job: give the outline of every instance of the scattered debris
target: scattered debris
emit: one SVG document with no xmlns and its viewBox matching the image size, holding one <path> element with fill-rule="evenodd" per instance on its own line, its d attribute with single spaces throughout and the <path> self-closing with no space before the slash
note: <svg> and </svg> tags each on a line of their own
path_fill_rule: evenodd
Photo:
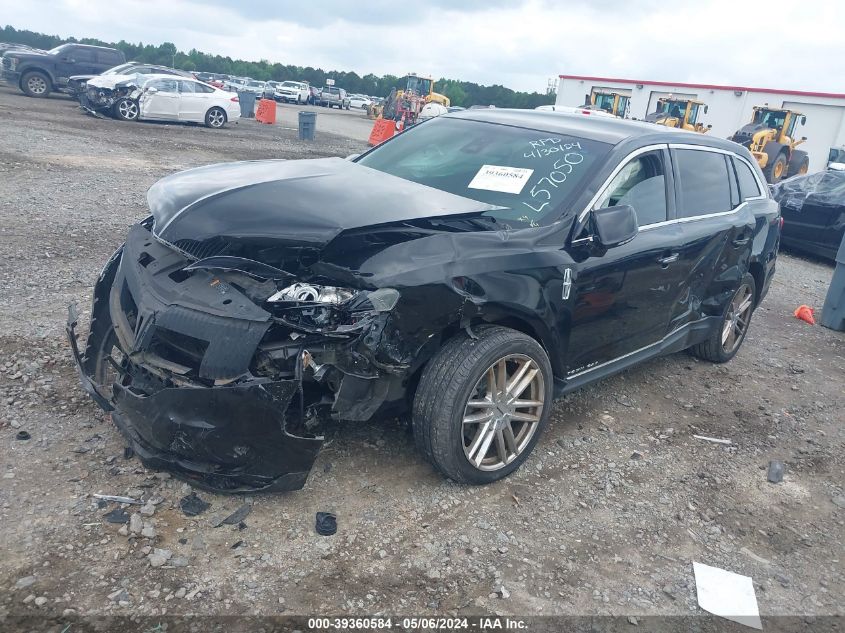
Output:
<svg viewBox="0 0 845 633">
<path fill-rule="evenodd" d="M 186 516 L 196 516 L 207 510 L 211 504 L 200 498 L 195 492 L 191 492 L 190 494 L 181 498 L 179 503 L 182 511 Z"/>
<path fill-rule="evenodd" d="M 146 504 L 141 507 L 139 511 L 142 516 L 152 516 L 155 512 L 155 505 L 148 501 Z"/>
<path fill-rule="evenodd" d="M 811 325 L 815 325 L 814 314 L 814 309 L 806 305 L 801 305 L 795 310 L 794 315 L 795 317 L 808 323 Z"/>
<path fill-rule="evenodd" d="M 147 557 L 150 563 L 151 567 L 160 567 L 170 560 L 172 556 L 171 550 L 158 548 L 154 548 L 152 552 Z"/>
<path fill-rule="evenodd" d="M 740 548 L 740 552 L 759 563 L 766 565 L 770 565 L 771 561 L 755 554 L 745 547 Z"/>
<path fill-rule="evenodd" d="M 631 460 L 641 460 L 643 457 L 642 453 L 641 453 L 637 451 L 633 451 L 630 457 Z"/>
<path fill-rule="evenodd" d="M 235 550 L 236 549 L 244 544 L 244 541 L 242 540 L 238 540 L 229 548 Z"/>
<path fill-rule="evenodd" d="M 697 435 L 693 435 L 694 438 L 715 443 L 723 444 L 728 445 L 732 444 L 731 440 L 727 439 L 714 438 L 706 436 Z"/>
<path fill-rule="evenodd" d="M 632 616 L 628 616 L 627 619 L 628 623 L 635 626 L 638 626 L 638 621 L 636 617 Z"/>
<path fill-rule="evenodd" d="M 753 585 L 752 578 L 699 563 L 693 562 L 698 604 L 702 609 L 720 617 L 757 629 L 762 629 L 762 625 Z"/>
<path fill-rule="evenodd" d="M 337 522 L 336 517 L 333 513 L 325 512 L 316 512 L 316 519 L 315 528 L 318 535 L 325 536 L 330 536 L 335 534 L 337 530 Z"/>
<path fill-rule="evenodd" d="M 221 520 L 217 521 L 213 524 L 213 527 L 219 527 L 225 524 L 228 525 L 236 525 L 242 522 L 251 511 L 252 507 L 250 504 L 243 504 L 234 512 Z"/>
<path fill-rule="evenodd" d="M 143 527 L 143 519 L 139 513 L 134 513 L 130 516 L 129 523 L 129 531 L 134 534 L 138 534 L 142 531 Z"/>
<path fill-rule="evenodd" d="M 104 515 L 105 520 L 109 523 L 116 524 L 126 524 L 130 522 L 130 516 L 125 509 L 119 507 L 114 509 L 108 513 Z"/>
<path fill-rule="evenodd" d="M 16 581 L 15 585 L 15 589 L 22 589 L 27 588 L 36 583 L 37 580 L 35 576 L 27 576 L 21 578 Z"/>
<path fill-rule="evenodd" d="M 124 496 L 106 495 L 94 493 L 94 498 L 106 501 L 113 501 L 119 503 L 143 505 L 142 501 L 129 497 Z"/>
<path fill-rule="evenodd" d="M 785 470 L 785 466 L 783 462 L 776 460 L 770 460 L 768 467 L 767 480 L 771 483 L 778 483 L 782 482 Z"/>
<path fill-rule="evenodd" d="M 24 430 L 20 430 L 16 435 L 16 439 L 18 440 L 25 441 L 31 439 L 31 435 L 26 431 Z"/>
</svg>

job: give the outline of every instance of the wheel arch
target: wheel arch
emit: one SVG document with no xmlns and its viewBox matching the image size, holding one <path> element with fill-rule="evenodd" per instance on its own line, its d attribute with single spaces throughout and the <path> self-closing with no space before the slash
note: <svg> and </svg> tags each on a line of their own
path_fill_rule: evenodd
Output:
<svg viewBox="0 0 845 633">
<path fill-rule="evenodd" d="M 761 302 L 762 298 L 763 286 L 764 286 L 766 274 L 764 265 L 759 261 L 753 261 L 749 264 L 748 273 L 753 277 L 755 284 L 755 293 L 754 302 L 755 308 Z"/>
<path fill-rule="evenodd" d="M 39 66 L 30 64 L 32 65 L 25 65 L 16 71 L 20 73 L 19 87 L 23 87 L 23 79 L 26 74 L 34 72 L 44 75 L 49 81 L 51 90 L 55 90 L 56 84 L 55 77 L 49 69 Z"/>
</svg>

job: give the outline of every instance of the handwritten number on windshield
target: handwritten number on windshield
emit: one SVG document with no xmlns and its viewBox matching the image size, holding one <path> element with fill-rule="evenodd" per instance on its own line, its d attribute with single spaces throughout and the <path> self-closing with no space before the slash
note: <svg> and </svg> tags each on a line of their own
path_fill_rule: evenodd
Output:
<svg viewBox="0 0 845 633">
<path fill-rule="evenodd" d="M 538 208 L 527 201 L 522 203 L 536 213 L 540 213 L 548 205 L 552 197 L 551 193 L 549 189 L 539 187 L 545 182 L 550 187 L 557 189 L 561 183 L 565 182 L 568 174 L 572 174 L 573 166 L 583 163 L 584 157 L 582 154 L 575 152 L 567 152 L 562 159 L 558 159 L 553 165 L 553 169 L 548 175 L 540 178 L 530 191 L 531 196 L 539 202 L 545 199 Z"/>
</svg>

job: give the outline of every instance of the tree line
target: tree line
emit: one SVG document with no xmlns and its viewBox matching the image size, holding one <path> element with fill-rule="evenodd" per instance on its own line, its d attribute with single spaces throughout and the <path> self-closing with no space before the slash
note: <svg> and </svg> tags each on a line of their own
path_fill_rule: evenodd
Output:
<svg viewBox="0 0 845 633">
<path fill-rule="evenodd" d="M 379 76 L 369 73 L 362 76 L 354 72 L 323 69 L 271 62 L 267 60 L 249 61 L 211 54 L 193 49 L 187 52 L 178 50 L 173 43 L 167 42 L 157 45 L 126 42 L 106 42 L 93 38 L 63 38 L 27 30 L 19 30 L 7 24 L 0 32 L 0 41 L 47 49 L 69 42 L 113 47 L 122 51 L 128 60 L 168 66 L 193 72 L 198 71 L 248 77 L 264 81 L 300 80 L 322 87 L 328 77 L 334 79 L 336 85 L 352 93 L 360 93 L 375 96 L 387 96 L 394 87 L 401 87 L 401 78 L 393 75 Z M 490 105 L 509 108 L 533 108 L 539 105 L 554 103 L 554 94 L 519 92 L 500 85 L 484 86 L 472 82 L 442 78 L 435 83 L 435 91 L 448 96 L 454 106 Z"/>
</svg>

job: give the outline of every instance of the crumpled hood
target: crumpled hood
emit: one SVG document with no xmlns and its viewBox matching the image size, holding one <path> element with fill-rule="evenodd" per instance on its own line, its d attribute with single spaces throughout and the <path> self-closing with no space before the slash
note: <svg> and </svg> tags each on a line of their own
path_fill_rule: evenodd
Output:
<svg viewBox="0 0 845 633">
<path fill-rule="evenodd" d="M 268 160 L 218 164 L 184 171 L 159 180 L 148 192 L 148 203 L 155 221 L 153 233 L 159 238 L 170 243 L 186 240 L 201 241 L 217 237 L 241 240 L 278 240 L 321 247 L 345 230 L 415 219 L 456 215 L 477 215 L 497 207 L 402 179 L 340 158 L 304 160 Z"/>
<path fill-rule="evenodd" d="M 95 76 L 87 81 L 88 86 L 98 88 L 113 89 L 119 84 L 124 84 L 128 82 L 131 82 L 137 85 L 140 84 L 139 76 L 136 72 L 132 74 L 124 75 L 103 75 Z"/>
</svg>

